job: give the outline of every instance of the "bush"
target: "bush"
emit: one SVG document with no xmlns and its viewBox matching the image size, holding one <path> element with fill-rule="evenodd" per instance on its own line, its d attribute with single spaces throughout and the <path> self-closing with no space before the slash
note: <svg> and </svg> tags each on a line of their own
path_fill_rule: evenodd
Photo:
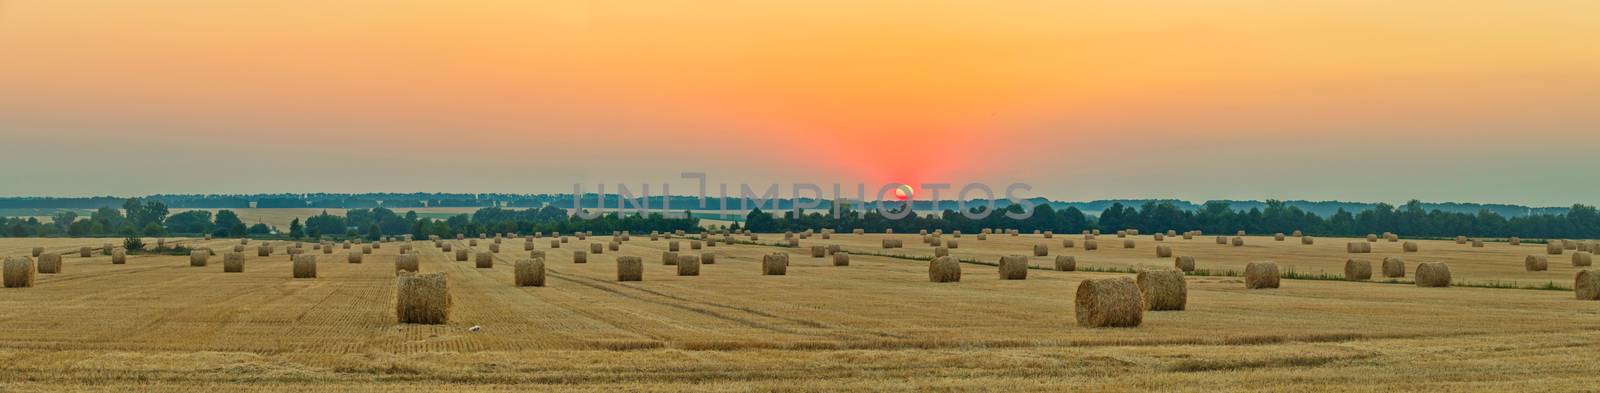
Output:
<svg viewBox="0 0 1600 393">
<path fill-rule="evenodd" d="M 132 252 L 140 251 L 144 249 L 145 245 L 142 241 L 142 239 L 136 236 L 128 236 L 123 242 L 123 246 L 127 251 Z"/>
</svg>

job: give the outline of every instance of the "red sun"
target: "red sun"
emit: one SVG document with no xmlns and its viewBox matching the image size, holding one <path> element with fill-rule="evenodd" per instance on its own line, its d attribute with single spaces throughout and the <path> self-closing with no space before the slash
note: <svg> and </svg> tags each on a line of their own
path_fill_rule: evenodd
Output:
<svg viewBox="0 0 1600 393">
<path fill-rule="evenodd" d="M 911 199 L 914 195 L 914 189 L 910 185 L 902 184 L 894 190 L 894 196 L 899 200 L 903 201 Z"/>
</svg>

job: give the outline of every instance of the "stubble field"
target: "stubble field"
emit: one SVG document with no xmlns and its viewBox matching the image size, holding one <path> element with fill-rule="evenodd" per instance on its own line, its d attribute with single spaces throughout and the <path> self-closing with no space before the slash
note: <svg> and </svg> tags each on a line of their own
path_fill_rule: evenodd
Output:
<svg viewBox="0 0 1600 393">
<path fill-rule="evenodd" d="M 521 238 L 505 240 L 491 270 L 456 261 L 426 241 L 412 242 L 421 256 L 421 272 L 447 272 L 453 307 L 449 325 L 396 324 L 394 264 L 400 243 L 387 243 L 359 264 L 347 264 L 343 248 L 319 256 L 317 279 L 292 279 L 284 242 L 277 240 L 273 256 L 257 257 L 252 239 L 243 273 L 223 273 L 219 255 L 206 267 L 191 267 L 186 256 L 132 255 L 126 265 L 112 265 L 108 256 L 77 257 L 78 246 L 100 246 L 106 239 L 0 239 L 0 256 L 25 256 L 34 245 L 67 255 L 61 274 L 40 274 L 34 288 L 0 288 L 0 391 L 64 390 L 229 391 L 583 390 L 596 391 L 926 391 L 930 390 L 1083 391 L 1585 391 L 1599 385 L 1600 302 L 1575 300 L 1572 291 L 1470 287 L 1495 285 L 1572 287 L 1571 253 L 1551 257 L 1549 272 L 1524 272 L 1523 256 L 1544 253 L 1544 245 L 1491 243 L 1480 249 L 1447 241 L 1419 240 L 1420 252 L 1402 253 L 1400 243 L 1378 242 L 1364 259 L 1403 256 L 1409 275 L 1398 283 L 1286 278 L 1279 289 L 1246 290 L 1236 272 L 1252 261 L 1271 260 L 1302 275 L 1341 275 L 1348 239 L 1318 238 L 1314 246 L 1252 235 L 1241 248 L 1214 244 L 1212 236 L 1155 241 L 1143 234 L 1129 250 L 1113 235 L 1100 235 L 1098 251 L 1085 251 L 1079 235 L 962 237 L 952 256 L 988 264 L 1007 254 L 1030 255 L 1033 244 L 1049 244 L 1051 256 L 1033 258 L 1027 280 L 999 280 L 995 267 L 967 262 L 960 283 L 928 283 L 926 258 L 933 252 L 914 235 L 813 235 L 798 248 L 776 247 L 783 234 L 762 234 L 756 244 L 723 244 L 694 251 L 680 238 L 683 252 L 717 254 L 716 264 L 702 266 L 700 276 L 682 277 L 660 260 L 670 241 L 636 234 L 617 251 L 591 256 L 586 264 L 573 264 L 572 251 L 611 240 L 603 235 L 550 248 L 550 238 L 534 239 L 534 248 L 548 253 L 546 287 L 513 287 L 511 263 L 528 255 Z M 1165 243 L 1212 274 L 1188 276 L 1187 311 L 1147 312 L 1137 328 L 1082 328 L 1074 321 L 1073 293 L 1083 279 L 1132 276 L 1127 272 L 1049 271 L 1054 255 L 1075 255 L 1081 270 L 1171 267 L 1171 258 L 1155 258 L 1154 245 Z M 1417 262 L 1447 262 L 1460 288 L 1420 288 L 1406 283 Z M 616 282 L 617 255 L 643 257 L 644 281 Z M 848 267 L 807 254 L 810 245 L 838 245 L 854 254 Z M 762 254 L 792 252 L 787 276 L 762 276 Z M 225 250 L 239 240 L 167 239 L 171 243 Z M 907 248 L 886 250 L 879 245 L 886 236 L 904 240 Z M 464 248 L 468 240 L 446 240 Z"/>
</svg>

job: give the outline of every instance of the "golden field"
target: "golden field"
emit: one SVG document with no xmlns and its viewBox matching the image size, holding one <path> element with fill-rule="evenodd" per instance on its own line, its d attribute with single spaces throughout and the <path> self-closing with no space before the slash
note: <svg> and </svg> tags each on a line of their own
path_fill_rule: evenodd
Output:
<svg viewBox="0 0 1600 393">
<path fill-rule="evenodd" d="M 718 256 L 695 277 L 682 277 L 659 260 L 669 241 L 636 234 L 620 248 L 574 265 L 571 252 L 611 240 L 604 235 L 550 249 L 549 238 L 534 240 L 535 248 L 547 252 L 547 287 L 512 287 L 512 262 L 527 255 L 521 238 L 506 240 L 491 270 L 456 261 L 426 241 L 416 241 L 423 272 L 447 272 L 453 307 L 449 325 L 396 324 L 394 262 L 399 244 L 388 243 L 360 264 L 346 264 L 344 250 L 320 254 L 317 279 L 290 279 L 290 260 L 279 240 L 273 257 L 256 257 L 252 239 L 243 273 L 223 273 L 219 255 L 207 267 L 190 267 L 185 256 L 133 255 L 125 265 L 111 265 L 107 256 L 78 257 L 75 249 L 121 239 L 0 239 L 0 255 L 19 257 L 37 245 L 66 254 L 62 274 L 40 274 L 34 288 L 0 288 L 0 391 L 236 391 L 523 391 L 536 390 L 645 391 L 1593 391 L 1599 385 L 1600 302 L 1575 300 L 1572 291 L 1467 287 L 1421 288 L 1402 283 L 1285 279 L 1279 289 L 1246 290 L 1239 276 L 1189 276 L 1187 311 L 1147 312 L 1139 328 L 1080 328 L 1074 320 L 1073 295 L 1080 280 L 1132 274 L 1032 270 L 1025 281 L 1001 281 L 992 266 L 964 263 L 961 283 L 928 283 L 926 261 L 864 254 L 932 255 L 917 235 L 813 235 L 796 248 L 721 244 L 701 250 Z M 1209 271 L 1241 270 L 1250 261 L 1272 260 L 1300 274 L 1341 274 L 1349 239 L 1319 238 L 1313 246 L 1252 235 L 1243 247 L 1216 245 L 1212 236 L 1158 241 L 1137 235 L 1137 248 L 1125 250 L 1114 235 L 1100 235 L 1100 251 L 1084 251 L 1082 236 L 992 235 L 985 242 L 968 233 L 951 255 L 987 263 L 1007 254 L 1030 255 L 1033 244 L 1050 244 L 1051 257 L 1032 257 L 1034 267 L 1048 267 L 1056 254 L 1076 255 L 1080 268 L 1170 267 L 1171 258 L 1155 258 L 1155 244 L 1168 244 Z M 1573 286 L 1570 253 L 1550 257 L 1550 272 L 1523 272 L 1523 256 L 1544 253 L 1543 244 L 1470 246 L 1423 239 L 1419 253 L 1401 253 L 1400 243 L 1379 242 L 1363 257 L 1378 265 L 1384 256 L 1404 256 L 1409 276 L 1418 262 L 1447 261 L 1457 283 Z M 643 282 L 616 282 L 616 255 L 641 256 L 646 264 Z M 855 252 L 848 267 L 808 256 L 806 246 L 833 244 Z M 762 254 L 792 252 L 787 276 L 761 276 Z M 238 240 L 168 239 L 223 251 Z M 883 250 L 879 242 L 887 236 L 904 240 L 905 249 Z M 759 243 L 778 243 L 782 234 L 761 234 Z M 1074 239 L 1077 249 L 1061 248 L 1063 239 Z"/>
</svg>

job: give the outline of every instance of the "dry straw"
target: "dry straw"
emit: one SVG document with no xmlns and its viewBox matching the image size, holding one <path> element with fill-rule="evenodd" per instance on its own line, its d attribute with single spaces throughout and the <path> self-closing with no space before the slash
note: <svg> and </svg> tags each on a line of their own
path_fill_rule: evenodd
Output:
<svg viewBox="0 0 1600 393">
<path fill-rule="evenodd" d="M 468 260 L 469 254 L 469 250 L 464 248 L 459 248 L 454 251 L 454 257 L 455 261 L 460 262 L 464 262 Z"/>
<path fill-rule="evenodd" d="M 1123 247 L 1126 249 L 1132 249 L 1136 247 L 1136 243 L 1135 240 L 1131 239 L 1125 239 L 1123 242 Z"/>
<path fill-rule="evenodd" d="M 642 258 L 635 256 L 619 256 L 617 259 L 617 281 L 642 281 L 643 270 Z"/>
<path fill-rule="evenodd" d="M 1544 271 L 1548 270 L 1548 260 L 1545 256 L 1531 255 L 1525 256 L 1525 269 L 1528 271 Z"/>
<path fill-rule="evenodd" d="M 1074 240 L 1070 239 L 1064 239 L 1062 243 L 1063 248 L 1070 249 L 1075 248 L 1076 244 Z"/>
<path fill-rule="evenodd" d="M 1409 241 L 1402 243 L 1403 252 L 1411 253 L 1418 252 L 1418 245 L 1416 242 Z"/>
<path fill-rule="evenodd" d="M 91 247 L 83 246 L 85 247 L 80 247 L 79 253 L 81 258 L 82 257 L 86 258 L 91 256 L 93 251 Z"/>
<path fill-rule="evenodd" d="M 1301 243 L 1304 245 L 1313 245 L 1314 243 L 1314 237 L 1310 236 L 1305 236 L 1301 237 Z"/>
<path fill-rule="evenodd" d="M 348 252 L 347 263 L 357 264 L 362 263 L 364 255 L 360 250 L 352 250 Z"/>
<path fill-rule="evenodd" d="M 1165 258 L 1172 257 L 1172 251 L 1169 245 L 1161 244 L 1163 245 L 1157 245 L 1156 249 L 1156 254 L 1158 258 Z"/>
<path fill-rule="evenodd" d="M 294 259 L 292 265 L 292 278 L 315 278 L 317 275 L 317 264 L 315 255 L 304 254 L 306 255 L 297 255 Z"/>
<path fill-rule="evenodd" d="M 1471 242 L 1471 246 L 1477 248 L 1481 248 L 1485 245 L 1483 240 L 1479 239 L 1473 239 Z"/>
<path fill-rule="evenodd" d="M 1195 258 L 1192 256 L 1178 256 L 1174 258 L 1174 267 L 1185 272 L 1191 272 L 1195 270 L 1196 266 Z"/>
<path fill-rule="evenodd" d="M 1244 241 L 1242 237 L 1235 237 L 1231 239 L 1231 245 L 1234 247 L 1239 247 L 1244 245 Z"/>
<path fill-rule="evenodd" d="M 716 254 L 707 252 L 709 253 L 702 253 L 700 256 L 701 264 L 706 265 L 715 264 Z"/>
<path fill-rule="evenodd" d="M 44 251 L 44 247 L 33 247 L 31 251 L 31 255 L 34 259 L 35 258 L 39 257 Z"/>
<path fill-rule="evenodd" d="M 597 255 L 603 254 L 604 250 L 604 245 L 600 243 L 591 243 L 589 249 L 589 253 Z"/>
<path fill-rule="evenodd" d="M 1451 277 L 1447 264 L 1440 262 L 1425 262 L 1417 265 L 1416 272 L 1416 285 L 1420 287 L 1448 287 L 1451 281 Z"/>
<path fill-rule="evenodd" d="M 34 260 L 27 257 L 5 257 L 3 265 L 3 277 L 4 287 L 9 288 L 21 288 L 32 287 L 35 281 L 35 277 L 36 269 Z"/>
<path fill-rule="evenodd" d="M 763 256 L 763 275 L 785 275 L 789 261 L 788 254 L 784 253 L 774 253 Z"/>
<path fill-rule="evenodd" d="M 1042 244 L 1037 244 L 1033 246 L 1033 256 L 1047 256 L 1049 253 L 1047 245 Z"/>
<path fill-rule="evenodd" d="M 1081 327 L 1135 327 L 1141 325 L 1144 308 L 1143 298 L 1137 284 L 1131 279 L 1123 277 L 1120 278 L 1092 279 L 1081 282 L 1076 291 L 1074 308 L 1076 320 Z"/>
<path fill-rule="evenodd" d="M 514 265 L 515 269 L 514 282 L 514 286 L 526 286 L 541 287 L 545 286 L 545 268 L 543 259 L 518 259 Z"/>
<path fill-rule="evenodd" d="M 691 251 L 692 250 L 698 250 L 702 249 L 703 246 L 702 241 L 698 240 L 691 240 L 689 243 Z"/>
<path fill-rule="evenodd" d="M 1372 275 L 1372 264 L 1369 260 L 1363 259 L 1352 259 L 1347 259 L 1344 268 L 1344 275 L 1347 280 L 1355 280 L 1359 281 L 1370 280 Z"/>
<path fill-rule="evenodd" d="M 266 257 L 271 255 L 272 251 L 272 247 L 266 244 L 263 244 L 259 246 L 257 251 L 258 257 Z"/>
<path fill-rule="evenodd" d="M 1185 309 L 1187 297 L 1186 283 L 1183 271 L 1168 269 L 1161 270 L 1145 270 L 1138 272 L 1135 280 L 1142 298 L 1146 310 L 1155 311 L 1179 311 Z"/>
<path fill-rule="evenodd" d="M 1274 236 L 1274 240 L 1277 241 L 1284 241 L 1286 238 L 1285 234 L 1281 233 L 1275 233 Z"/>
<path fill-rule="evenodd" d="M 1280 280 L 1279 270 L 1275 262 L 1264 261 L 1262 262 L 1252 262 L 1247 265 L 1245 272 L 1245 284 L 1247 289 L 1278 288 Z"/>
<path fill-rule="evenodd" d="M 396 272 L 404 271 L 415 272 L 419 271 L 420 257 L 416 254 L 400 254 L 395 261 L 395 268 Z"/>
<path fill-rule="evenodd" d="M 953 257 L 946 256 L 937 258 L 930 261 L 928 273 L 930 282 L 940 283 L 945 282 L 959 282 L 961 277 L 960 263 Z"/>
<path fill-rule="evenodd" d="M 998 268 L 999 274 L 1001 280 L 1024 280 L 1027 276 L 1029 263 L 1027 257 L 1019 255 L 1009 255 L 1001 257 Z"/>
<path fill-rule="evenodd" d="M 680 251 L 680 248 L 679 241 L 675 240 L 673 240 L 669 242 L 668 247 L 669 245 L 668 251 L 674 251 L 672 252 Z"/>
<path fill-rule="evenodd" d="M 1508 241 L 1509 245 L 1511 245 L 1516 246 L 1521 244 L 1521 239 L 1518 237 L 1511 237 Z"/>
<path fill-rule="evenodd" d="M 1055 270 L 1060 271 L 1076 271 L 1076 260 L 1074 256 L 1066 255 L 1059 255 L 1055 257 L 1054 264 Z"/>
<path fill-rule="evenodd" d="M 397 297 L 396 307 L 398 322 L 403 323 L 426 324 L 444 324 L 448 322 L 451 306 L 447 276 L 442 272 L 420 274 L 402 271 L 396 279 Z"/>
<path fill-rule="evenodd" d="M 937 257 L 948 256 L 949 254 L 948 248 L 942 247 L 935 247 L 934 250 L 934 256 Z"/>
<path fill-rule="evenodd" d="M 1084 251 L 1094 251 L 1098 249 L 1097 242 L 1096 240 L 1084 240 Z"/>
<path fill-rule="evenodd" d="M 493 268 L 494 262 L 494 254 L 490 252 L 481 252 L 476 253 L 475 260 L 475 268 Z"/>
<path fill-rule="evenodd" d="M 1564 251 L 1562 244 L 1554 240 L 1549 240 L 1546 246 L 1547 250 L 1547 254 L 1552 255 L 1561 255 Z"/>
<path fill-rule="evenodd" d="M 663 251 L 661 259 L 663 265 L 675 265 L 677 262 L 677 252 L 667 251 Z"/>
<path fill-rule="evenodd" d="M 850 254 L 846 252 L 836 252 L 832 255 L 833 265 L 836 266 L 848 266 L 850 262 Z"/>
<path fill-rule="evenodd" d="M 1571 264 L 1575 267 L 1580 267 L 1591 266 L 1592 262 L 1592 253 L 1588 252 L 1575 252 L 1572 256 Z"/>
<path fill-rule="evenodd" d="M 1225 245 L 1229 244 L 1229 238 L 1225 236 L 1217 236 L 1215 239 L 1215 243 L 1221 245 Z"/>
<path fill-rule="evenodd" d="M 1383 277 L 1392 278 L 1398 278 L 1405 277 L 1406 273 L 1406 268 L 1403 259 L 1396 257 L 1387 257 L 1383 259 L 1382 270 Z"/>
<path fill-rule="evenodd" d="M 210 255 L 208 251 L 200 250 L 195 250 L 190 252 L 190 264 L 194 267 L 202 267 L 206 266 Z"/>
<path fill-rule="evenodd" d="M 810 246 L 810 256 L 814 258 L 823 258 L 826 254 L 826 247 L 818 245 Z"/>
<path fill-rule="evenodd" d="M 1371 247 L 1370 243 L 1358 242 L 1347 242 L 1347 253 L 1371 253 Z"/>
<path fill-rule="evenodd" d="M 1379 237 L 1375 234 L 1369 234 L 1367 235 L 1366 236 L 1366 240 L 1369 242 L 1377 242 Z"/>
<path fill-rule="evenodd" d="M 588 254 L 584 251 L 578 250 L 573 252 L 573 262 L 576 264 L 582 264 L 587 263 L 588 259 Z"/>
<path fill-rule="evenodd" d="M 678 256 L 677 266 L 678 276 L 698 276 L 700 271 L 701 259 L 695 255 L 684 254 Z"/>
<path fill-rule="evenodd" d="M 126 264 L 127 257 L 125 250 L 114 250 L 111 254 L 111 264 Z"/>
<path fill-rule="evenodd" d="M 244 254 L 237 252 L 232 252 L 224 255 L 224 272 L 229 272 L 236 273 L 244 271 Z"/>
<path fill-rule="evenodd" d="M 1581 270 L 1575 274 L 1574 292 L 1578 300 L 1600 300 L 1600 271 Z M 9 286 L 9 278 L 6 286 Z"/>
</svg>

